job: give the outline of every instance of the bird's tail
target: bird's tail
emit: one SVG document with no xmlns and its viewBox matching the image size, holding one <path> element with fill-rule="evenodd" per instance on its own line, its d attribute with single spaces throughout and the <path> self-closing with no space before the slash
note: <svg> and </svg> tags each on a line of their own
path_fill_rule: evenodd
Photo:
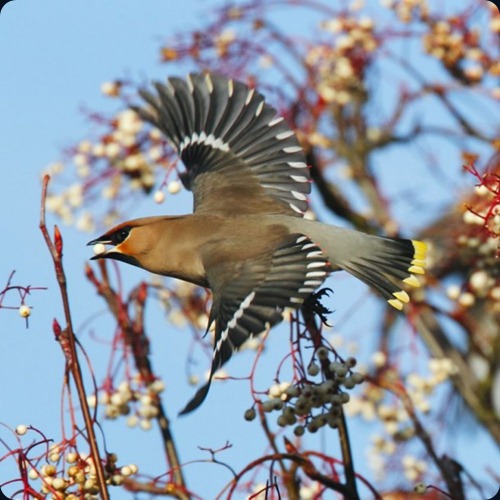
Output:
<svg viewBox="0 0 500 500">
<path fill-rule="evenodd" d="M 375 289 L 386 299 L 389 304 L 400 311 L 410 299 L 405 287 L 420 287 L 420 281 L 416 276 L 425 274 L 426 244 L 418 240 L 399 239 L 375 236 L 348 229 L 316 223 L 312 222 L 311 231 L 307 232 L 311 239 L 327 254 L 333 269 L 337 268 L 343 269 Z"/>
<path fill-rule="evenodd" d="M 405 286 L 420 287 L 420 282 L 416 276 L 425 274 L 425 264 L 426 244 L 420 241 L 413 240 L 382 238 L 366 235 L 369 239 L 369 253 L 352 257 L 337 265 L 343 269 L 377 290 L 387 301 L 390 305 L 399 310 L 403 309 L 404 304 L 410 301 L 408 293 L 404 290 Z"/>
</svg>

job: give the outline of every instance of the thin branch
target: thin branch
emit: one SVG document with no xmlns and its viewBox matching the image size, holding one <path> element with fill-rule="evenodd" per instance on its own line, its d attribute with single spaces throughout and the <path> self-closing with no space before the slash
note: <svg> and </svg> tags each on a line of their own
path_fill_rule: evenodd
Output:
<svg viewBox="0 0 500 500">
<path fill-rule="evenodd" d="M 350 500 L 359 500 L 359 496 L 353 496 L 352 492 L 347 486 L 337 482 L 326 476 L 318 471 L 312 462 L 307 456 L 307 451 L 301 454 L 289 453 L 283 453 L 266 455 L 257 459 L 249 464 L 239 472 L 236 479 L 231 482 L 229 491 L 226 497 L 229 500 L 231 499 L 239 481 L 245 474 L 254 468 L 268 461 L 283 461 L 288 460 L 298 464 L 298 465 L 310 479 L 317 481 L 332 490 L 340 492 L 346 498 Z M 223 497 L 221 493 L 217 498 Z"/>
<path fill-rule="evenodd" d="M 74 332 L 67 290 L 67 283 L 63 266 L 62 259 L 63 240 L 57 226 L 55 226 L 54 233 L 54 242 L 51 238 L 46 227 L 45 212 L 45 206 L 48 184 L 50 180 L 50 175 L 45 175 L 43 180 L 41 201 L 40 222 L 39 226 L 51 255 L 54 265 L 55 271 L 61 294 L 66 324 L 64 331 L 64 343 L 69 348 L 64 353 L 67 359 L 67 367 L 71 372 L 77 391 L 81 407 L 87 433 L 87 438 L 89 443 L 91 456 L 93 460 L 96 471 L 100 496 L 102 500 L 109 500 L 109 495 L 106 483 L 106 479 L 102 462 L 101 463 L 100 455 L 94 428 L 93 420 L 91 416 L 77 352 Z"/>
<path fill-rule="evenodd" d="M 103 297 L 123 333 L 125 342 L 130 348 L 133 355 L 135 364 L 144 381 L 155 381 L 155 376 L 149 356 L 149 340 L 145 333 L 143 320 L 144 304 L 147 296 L 145 284 L 140 285 L 131 296 L 136 305 L 136 314 L 134 320 L 130 317 L 126 305 L 122 300 L 119 293 L 113 289 L 110 283 L 105 262 L 100 260 L 99 265 L 101 273 L 101 280 L 97 278 L 90 266 L 86 266 L 86 276 L 96 289 L 97 293 Z M 191 497 L 187 492 L 186 483 L 183 475 L 178 453 L 170 427 L 170 423 L 160 399 L 157 403 L 158 413 L 156 418 L 161 432 L 166 457 L 174 479 L 175 487 L 175 496 L 183 500 L 187 500 Z"/>
<path fill-rule="evenodd" d="M 349 492 L 348 497 L 351 500 L 359 500 L 360 498 L 357 490 L 356 477 L 347 425 L 342 407 L 338 429 L 341 449 L 347 488 Z M 322 346 L 322 340 L 321 333 L 318 328 L 314 317 L 314 313 L 310 311 L 306 306 L 300 310 L 303 316 L 308 330 L 311 336 L 314 345 L 316 349 Z M 329 367 L 329 360 L 320 360 L 322 370 L 328 380 L 334 380 L 334 377 Z"/>
</svg>

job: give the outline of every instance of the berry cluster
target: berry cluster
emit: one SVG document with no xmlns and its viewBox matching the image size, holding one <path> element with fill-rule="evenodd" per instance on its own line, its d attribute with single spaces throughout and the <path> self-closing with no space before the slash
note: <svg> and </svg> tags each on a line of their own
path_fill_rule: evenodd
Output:
<svg viewBox="0 0 500 500">
<path fill-rule="evenodd" d="M 89 232 L 95 231 L 96 221 L 96 214 L 89 210 L 83 210 L 85 203 L 90 199 L 100 198 L 113 202 L 128 193 L 141 192 L 150 193 L 156 181 L 155 170 L 163 165 L 165 157 L 163 137 L 157 129 L 143 130 L 144 123 L 133 110 L 128 109 L 117 113 L 111 120 L 101 117 L 91 116 L 105 131 L 96 141 L 84 140 L 75 146 L 71 152 L 75 171 L 78 177 L 77 181 L 71 184 L 64 190 L 56 194 L 49 193 L 46 203 L 47 209 L 56 214 L 67 224 L 75 224 L 78 229 Z M 155 201 L 160 204 L 165 196 L 161 189 L 165 183 L 170 194 L 177 194 L 182 187 L 177 180 L 165 181 L 155 195 Z M 65 169 L 65 165 L 60 162 L 54 162 L 42 173 L 60 177 Z M 118 216 L 115 210 L 109 210 L 102 222 L 105 227 L 115 224 Z M 103 91 L 109 95 L 110 84 L 106 84 Z M 98 183 L 88 180 L 96 177 L 101 177 Z M 141 147 L 145 142 L 148 147 Z"/>
<path fill-rule="evenodd" d="M 144 430 L 148 430 L 152 428 L 152 421 L 159 415 L 158 400 L 158 394 L 164 390 L 164 383 L 160 380 L 156 380 L 148 385 L 145 393 L 141 388 L 133 389 L 128 381 L 121 382 L 114 391 L 103 392 L 100 398 L 100 403 L 105 405 L 105 417 L 109 419 L 116 419 L 120 416 L 128 416 L 127 425 L 131 427 L 139 426 Z M 90 396 L 88 402 L 91 407 L 96 407 L 96 397 Z"/>
<path fill-rule="evenodd" d="M 340 422 L 343 405 L 349 402 L 351 396 L 346 392 L 364 381 L 364 377 L 361 373 L 352 371 L 356 363 L 355 358 L 349 358 L 344 361 L 330 361 L 328 348 L 321 347 L 315 352 L 318 363 L 313 360 L 308 367 L 307 372 L 310 377 L 322 376 L 322 381 L 302 380 L 297 384 L 293 385 L 286 382 L 272 386 L 268 391 L 269 399 L 260 402 L 262 410 L 267 413 L 276 411 L 281 412 L 277 419 L 277 423 L 280 427 L 295 426 L 293 431 L 296 436 L 302 436 L 307 431 L 313 434 L 323 427 L 337 428 Z M 246 420 L 254 420 L 257 411 L 252 407 L 246 411 L 244 416 Z"/>
<path fill-rule="evenodd" d="M 372 53 L 378 48 L 379 42 L 374 32 L 374 21 L 369 17 L 359 18 L 353 17 L 337 17 L 321 24 L 321 29 L 333 39 L 324 44 L 318 44 L 311 48 L 306 57 L 307 63 L 314 68 L 318 76 L 317 89 L 319 95 L 327 103 L 344 106 L 358 100 L 366 91 L 364 84 L 364 74 Z"/>
<path fill-rule="evenodd" d="M 465 23 L 463 18 L 458 16 L 437 21 L 429 20 L 429 30 L 422 40 L 426 52 L 440 61 L 453 77 L 466 84 L 476 84 L 482 81 L 488 75 L 496 77 L 500 71 L 500 64 L 497 59 L 489 54 L 489 47 L 482 45 L 482 36 L 480 28 L 472 28 Z M 497 15 L 495 21 L 493 15 L 490 27 L 491 33 L 498 33 L 500 26 Z"/>
<path fill-rule="evenodd" d="M 464 259 L 471 271 L 464 285 L 451 284 L 447 289 L 447 296 L 462 308 L 469 308 L 475 305 L 479 300 L 486 300 L 491 311 L 497 314 L 500 310 L 500 274 L 498 270 L 498 257 L 500 250 L 498 239 L 500 232 L 500 179 L 497 174 L 493 173 L 483 179 L 481 184 L 476 187 L 474 195 L 467 202 L 463 214 L 463 221 L 465 225 L 456 240 Z"/>
<path fill-rule="evenodd" d="M 51 495 L 52 500 L 75 500 L 79 499 L 92 500 L 98 500 L 99 496 L 98 478 L 95 465 L 91 456 L 84 453 L 80 453 L 75 449 L 64 444 L 51 445 L 45 458 L 46 463 L 40 466 L 35 466 L 35 462 L 25 462 L 28 470 L 28 478 L 33 481 L 41 481 L 40 494 Z M 109 453 L 107 459 L 104 470 L 107 484 L 111 486 L 121 486 L 127 477 L 137 474 L 139 468 L 134 464 L 127 465 L 121 467 L 117 466 L 118 459 L 115 453 Z M 15 432 L 20 436 L 26 434 L 29 429 L 26 425 L 18 425 Z"/>
</svg>

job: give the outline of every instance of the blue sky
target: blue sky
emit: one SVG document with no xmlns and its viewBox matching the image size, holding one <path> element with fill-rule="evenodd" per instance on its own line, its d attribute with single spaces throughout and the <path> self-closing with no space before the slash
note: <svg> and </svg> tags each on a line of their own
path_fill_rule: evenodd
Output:
<svg viewBox="0 0 500 500">
<path fill-rule="evenodd" d="M 62 322 L 62 311 L 52 266 L 38 227 L 41 170 L 60 157 L 61 151 L 83 137 L 89 130 L 81 107 L 103 110 L 111 109 L 112 103 L 101 95 L 99 89 L 102 82 L 128 75 L 137 80 L 166 77 L 165 70 L 158 63 L 159 41 L 169 34 L 201 25 L 212 2 L 193 0 L 97 1 L 67 2 L 60 0 L 16 0 L 7 4 L 0 15 L 0 173 L 0 231 L 3 249 L 0 264 L 0 284 L 6 281 L 11 271 L 16 269 L 15 284 L 48 287 L 47 291 L 34 292 L 28 302 L 33 308 L 28 330 L 16 311 L 0 310 L 0 421 L 12 427 L 21 423 L 34 425 L 56 439 L 60 436 L 59 410 L 64 364 L 59 347 L 53 340 L 51 326 L 54 316 Z M 148 328 L 154 340 L 153 362 L 164 376 L 167 384 L 166 402 L 183 461 L 209 457 L 198 450 L 198 446 L 219 448 L 228 440 L 235 446 L 223 455 L 225 462 L 241 464 L 241 449 L 255 457 L 263 447 L 263 441 L 256 440 L 231 422 L 240 417 L 247 406 L 235 398 L 244 383 L 227 392 L 228 384 L 215 384 L 208 403 L 193 415 L 180 419 L 174 416 L 194 392 L 185 382 L 183 360 L 189 341 L 187 333 L 168 327 L 157 311 L 148 317 Z M 103 306 L 83 276 L 83 266 L 91 251 L 84 244 L 92 237 L 63 226 L 65 261 L 75 325 L 98 370 L 104 373 L 106 357 L 99 345 L 90 339 L 89 329 L 82 327 L 93 313 L 103 311 Z M 160 474 L 164 468 L 156 432 L 127 431 L 125 445 L 123 423 L 105 423 L 104 428 L 109 434 L 109 448 L 118 453 L 121 464 L 137 461 L 144 472 Z M 187 467 L 187 476 L 208 475 L 205 493 L 209 499 L 231 477 L 226 470 L 209 464 L 195 464 Z M 190 196 L 183 195 L 166 202 L 161 208 L 145 201 L 130 215 L 138 216 L 162 210 L 173 212 L 190 211 Z M 470 450 L 462 458 L 473 464 L 478 457 L 494 453 L 492 444 L 471 431 L 471 439 L 454 450 L 460 454 L 462 446 Z M 359 339 L 359 331 L 369 327 L 369 320 L 361 317 L 356 324 L 339 321 L 339 332 Z M 339 276 L 338 281 L 360 297 L 365 297 L 365 289 L 353 280 Z M 341 318 L 353 303 L 338 292 L 335 297 L 335 307 Z M 144 277 L 143 271 L 127 268 L 121 271 L 127 285 Z M 96 337 L 104 338 L 111 323 L 102 317 L 93 327 Z M 13 461 L 0 462 L 0 483 L 13 474 Z M 246 374 L 253 358 L 247 354 L 241 354 L 243 368 L 234 369 L 232 373 Z M 277 333 L 270 338 L 271 352 L 286 352 Z M 363 450 L 367 435 L 353 431 L 355 448 Z M 0 428 L 0 437 L 13 444 L 9 433 Z M 363 452 L 359 451 L 356 462 L 364 464 Z M 130 498 L 114 491 L 113 498 Z M 49 223 L 59 222 L 49 217 Z"/>
</svg>

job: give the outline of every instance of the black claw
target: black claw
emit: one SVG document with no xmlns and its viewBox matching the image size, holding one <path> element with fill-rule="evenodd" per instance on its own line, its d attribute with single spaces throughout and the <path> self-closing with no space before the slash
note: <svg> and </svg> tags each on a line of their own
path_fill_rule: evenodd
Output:
<svg viewBox="0 0 500 500">
<path fill-rule="evenodd" d="M 314 313 L 318 315 L 322 323 L 330 328 L 330 326 L 327 321 L 326 315 L 332 313 L 333 311 L 324 306 L 320 301 L 325 295 L 329 297 L 329 294 L 334 292 L 329 288 L 323 288 L 318 291 L 310 295 L 304 302 L 304 306 L 311 310 Z"/>
</svg>

